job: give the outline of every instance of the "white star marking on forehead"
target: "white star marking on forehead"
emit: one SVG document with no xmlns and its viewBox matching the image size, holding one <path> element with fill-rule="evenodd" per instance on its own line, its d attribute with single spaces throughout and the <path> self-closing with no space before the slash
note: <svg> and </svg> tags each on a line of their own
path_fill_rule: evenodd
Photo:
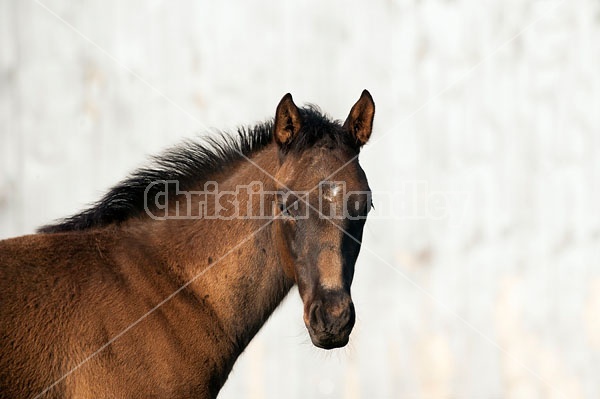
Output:
<svg viewBox="0 0 600 399">
<path fill-rule="evenodd" d="M 333 202 L 334 201 L 336 196 L 340 193 L 341 187 L 338 183 L 326 181 L 325 181 L 321 183 L 322 190 L 322 194 L 325 200 L 329 202 Z"/>
</svg>

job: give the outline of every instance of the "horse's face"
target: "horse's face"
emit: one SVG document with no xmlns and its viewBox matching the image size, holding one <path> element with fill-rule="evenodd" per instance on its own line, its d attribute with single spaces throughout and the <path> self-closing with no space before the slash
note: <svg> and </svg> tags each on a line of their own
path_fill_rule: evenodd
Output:
<svg viewBox="0 0 600 399">
<path fill-rule="evenodd" d="M 363 229 L 367 214 L 370 209 L 370 191 L 365 174 L 356 157 L 360 147 L 369 139 L 374 112 L 374 105 L 370 95 L 365 91 L 350 113 L 347 121 L 343 126 L 333 123 L 326 126 L 308 126 L 307 115 L 295 107 L 290 97 L 285 96 L 278 108 L 274 127 L 275 139 L 282 147 L 281 165 L 276 178 L 280 184 L 274 212 L 277 217 L 274 226 L 283 265 L 287 274 L 295 279 L 304 305 L 304 320 L 312 341 L 318 347 L 329 349 L 346 346 L 355 321 L 355 312 L 350 293 L 355 263 L 359 253 Z M 311 129 L 316 139 L 311 145 L 306 138 L 307 148 L 286 148 L 286 144 L 302 135 L 312 133 L 301 129 Z M 331 129 L 331 131 L 315 132 L 315 129 Z M 348 135 L 340 140 L 341 135 Z"/>
</svg>

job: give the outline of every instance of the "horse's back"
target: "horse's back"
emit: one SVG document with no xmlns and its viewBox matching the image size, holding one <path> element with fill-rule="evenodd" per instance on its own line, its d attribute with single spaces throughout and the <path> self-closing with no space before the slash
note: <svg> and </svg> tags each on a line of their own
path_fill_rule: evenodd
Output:
<svg viewBox="0 0 600 399">
<path fill-rule="evenodd" d="M 78 331 L 77 322 L 78 303 L 82 298 L 83 267 L 94 262 L 89 237 L 75 234 L 35 234 L 0 241 L 0 291 L 2 296 L 0 310 L 0 397 L 22 397 L 24 393 L 34 396 L 53 383 L 71 366 L 63 360 L 68 358 L 69 342 Z M 62 396 L 59 389 L 52 394 Z"/>
</svg>

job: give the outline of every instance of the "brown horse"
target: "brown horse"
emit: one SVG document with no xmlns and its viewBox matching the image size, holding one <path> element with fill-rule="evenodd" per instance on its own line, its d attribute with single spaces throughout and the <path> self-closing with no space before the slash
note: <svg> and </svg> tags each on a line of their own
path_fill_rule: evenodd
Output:
<svg viewBox="0 0 600 399">
<path fill-rule="evenodd" d="M 215 398 L 235 361 L 295 283 L 304 302 L 304 321 L 315 346 L 328 349 L 346 345 L 356 317 L 350 291 L 365 220 L 370 207 L 370 189 L 356 156 L 371 134 L 375 103 L 366 89 L 343 124 L 329 119 L 312 106 L 298 109 L 288 93 L 279 103 L 274 120 L 202 144 L 188 142 L 155 159 L 154 165 L 133 173 L 88 210 L 42 229 L 36 234 L 0 241 L 0 398 L 68 397 L 73 398 Z"/>
</svg>

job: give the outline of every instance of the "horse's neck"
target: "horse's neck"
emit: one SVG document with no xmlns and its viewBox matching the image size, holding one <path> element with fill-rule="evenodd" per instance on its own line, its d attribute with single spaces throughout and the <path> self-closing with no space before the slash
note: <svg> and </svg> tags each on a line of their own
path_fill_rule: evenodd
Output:
<svg viewBox="0 0 600 399">
<path fill-rule="evenodd" d="M 218 319 L 216 323 L 230 339 L 232 361 L 238 356 L 292 287 L 293 281 L 284 274 L 277 250 L 276 237 L 272 236 L 271 204 L 266 201 L 254 201 L 253 213 L 267 215 L 267 218 L 234 218 L 230 220 L 210 219 L 203 218 L 194 220 L 172 220 L 156 223 L 157 228 L 153 233 L 156 244 L 169 249 L 167 261 L 184 282 L 194 280 L 189 288 L 210 307 Z M 249 163 L 238 166 L 227 176 L 217 181 L 220 190 L 235 191 L 236 187 L 260 181 L 265 191 L 274 191 L 274 180 L 264 172 L 274 175 L 278 164 L 276 149 L 268 147 L 251 158 L 265 171 Z"/>
</svg>

